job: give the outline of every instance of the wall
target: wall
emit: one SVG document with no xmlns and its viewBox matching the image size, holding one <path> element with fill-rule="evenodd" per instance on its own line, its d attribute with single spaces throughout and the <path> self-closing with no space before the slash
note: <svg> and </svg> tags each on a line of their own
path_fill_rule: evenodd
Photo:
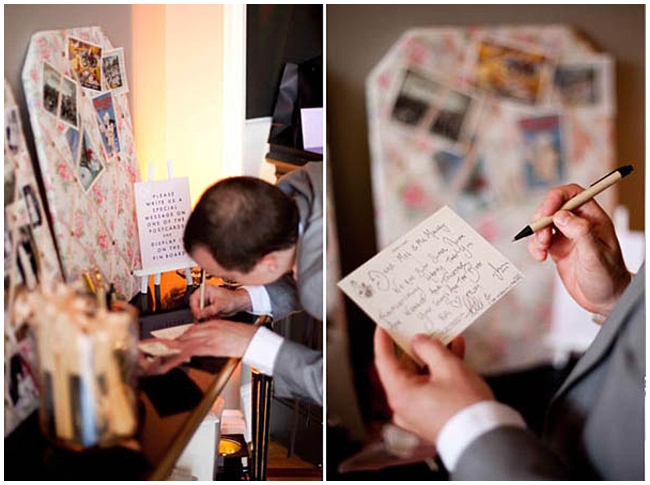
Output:
<svg viewBox="0 0 650 485">
<path fill-rule="evenodd" d="M 276 183 L 275 167 L 265 161 L 265 156 L 269 151 L 268 139 L 277 91 L 286 62 L 302 62 L 322 54 L 323 50 L 323 17 L 324 9 L 322 5 L 246 5 L 246 120 L 244 137 L 243 174 L 260 177 L 271 183 Z"/>
<path fill-rule="evenodd" d="M 374 233 L 370 187 L 364 82 L 369 71 L 404 31 L 410 28 L 427 26 L 531 23 L 531 19 L 540 24 L 563 23 L 577 28 L 598 48 L 614 56 L 616 64 L 618 118 L 616 125 L 616 142 L 619 161 L 634 161 L 637 171 L 620 194 L 620 201 L 630 209 L 631 227 L 636 230 L 644 230 L 645 126 L 645 41 L 645 14 L 643 5 L 621 6 L 604 5 L 578 6 L 543 5 L 471 5 L 362 6 L 328 5 L 327 10 L 327 57 L 328 137 L 332 172 L 336 189 L 335 204 L 347 210 L 338 214 L 341 239 L 359 241 L 359 249 L 348 248 L 342 256 L 343 275 L 374 254 Z"/>
<path fill-rule="evenodd" d="M 131 5 L 4 5 L 4 76 L 12 86 L 16 99 L 21 111 L 22 122 L 32 159 L 36 161 L 32 135 L 22 87 L 21 75 L 24 61 L 32 34 L 40 31 L 100 25 L 114 46 L 124 48 L 128 80 L 132 79 L 132 58 Z M 127 94 L 132 108 L 132 93 Z"/>
<path fill-rule="evenodd" d="M 133 62 L 131 84 L 132 93 L 137 94 L 134 98 L 134 107 L 132 115 L 134 122 L 134 132 L 141 175 L 144 181 L 148 179 L 148 162 L 158 162 L 158 168 L 154 170 L 153 179 L 167 178 L 167 173 L 165 169 L 167 116 L 166 95 L 166 11 L 164 5 L 137 5 L 132 8 L 132 21 L 133 43 L 132 56 Z M 140 122 L 143 117 L 147 122 Z"/>
<path fill-rule="evenodd" d="M 189 176 L 192 201 L 196 202 L 206 188 L 224 175 L 224 150 L 223 119 L 224 101 L 223 50 L 224 10 L 222 5 L 133 5 L 133 18 L 134 98 L 135 102 L 134 123 L 136 142 L 142 175 L 146 178 L 148 162 L 155 162 L 154 179 L 167 178 L 167 160 L 172 160 L 174 177 Z"/>
<path fill-rule="evenodd" d="M 195 202 L 207 187 L 222 177 L 223 151 L 224 140 L 222 131 L 223 89 L 223 50 L 222 43 L 223 21 L 223 5 L 167 5 L 166 73 L 167 87 L 166 105 L 167 109 L 167 156 L 176 162 L 175 174 L 190 176 L 191 196 Z"/>
<path fill-rule="evenodd" d="M 174 176 L 191 175 L 192 196 L 197 199 L 205 187 L 233 168 L 223 165 L 224 127 L 222 118 L 224 55 L 224 5 L 6 5 L 5 10 L 5 49 L 4 68 L 5 76 L 12 85 L 21 110 L 22 121 L 33 161 L 36 157 L 22 87 L 21 75 L 25 56 L 32 34 L 39 31 L 99 25 L 115 47 L 123 47 L 130 90 L 128 94 L 136 138 L 136 144 L 143 178 L 147 177 L 147 164 L 150 160 L 156 162 L 155 178 L 167 178 L 167 158 L 174 161 Z M 239 405 L 239 391 L 236 376 L 224 393 L 229 408 Z M 242 102 L 241 129 L 243 134 L 244 115 Z M 239 32 L 232 32 L 233 37 L 243 33 L 243 21 Z M 240 156 L 235 168 L 241 172 Z"/>
<path fill-rule="evenodd" d="M 176 162 L 175 176 L 187 175 L 187 162 L 199 160 L 199 175 L 192 178 L 200 181 L 217 179 L 222 171 L 242 170 L 239 163 L 234 167 L 223 167 L 224 127 L 220 109 L 223 104 L 223 56 L 224 6 L 217 5 L 6 5 L 5 10 L 5 76 L 12 85 L 21 110 L 22 119 L 31 153 L 34 160 L 35 153 L 22 90 L 21 73 L 25 55 L 32 34 L 38 31 L 97 25 L 101 26 L 113 44 L 124 48 L 128 79 L 130 84 L 129 98 L 141 167 L 145 167 L 151 159 L 157 163 L 156 178 L 166 177 L 166 161 L 168 157 Z M 198 184 L 191 182 L 193 199 L 198 197 L 208 182 Z M 143 178 L 147 176 L 146 168 L 142 172 Z"/>
<path fill-rule="evenodd" d="M 246 119 L 272 116 L 278 85 L 286 62 L 300 63 L 323 53 L 323 5 L 319 4 L 304 5 L 268 4 L 266 5 L 246 5 L 246 22 L 247 26 L 246 41 L 247 70 L 246 77 Z"/>
<path fill-rule="evenodd" d="M 327 60 L 327 103 L 328 161 L 332 173 L 341 258 L 341 273 L 347 274 L 376 253 L 375 234 L 371 188 L 364 84 L 366 76 L 403 32 L 413 27 L 507 24 L 566 24 L 578 29 L 598 48 L 614 56 L 616 63 L 616 89 L 618 112 L 616 124 L 616 145 L 620 162 L 635 162 L 636 172 L 626 183 L 625 190 L 620 191 L 620 201 L 629 208 L 631 228 L 644 231 L 645 127 L 645 5 L 639 5 L 470 5 L 328 5 L 326 12 Z M 349 304 L 347 309 L 349 326 L 354 329 L 350 336 L 350 346 L 354 351 L 355 369 L 371 368 L 372 350 L 370 344 L 374 326 L 356 306 Z M 367 384 L 361 379 L 357 381 L 359 394 L 363 399 Z"/>
<path fill-rule="evenodd" d="M 265 161 L 265 156 L 269 151 L 270 147 L 267 141 L 269 135 L 271 124 L 271 117 L 260 117 L 246 120 L 244 135 L 245 141 L 243 163 L 243 174 L 251 176 L 259 177 L 270 183 L 276 183 L 275 166 Z"/>
</svg>

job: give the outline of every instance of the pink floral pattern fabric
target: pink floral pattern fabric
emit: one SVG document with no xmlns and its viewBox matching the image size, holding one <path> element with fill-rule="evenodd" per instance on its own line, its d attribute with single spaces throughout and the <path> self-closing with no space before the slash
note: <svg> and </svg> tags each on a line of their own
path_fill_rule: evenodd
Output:
<svg viewBox="0 0 650 485">
<path fill-rule="evenodd" d="M 88 172 L 81 168 L 79 155 L 73 152 L 67 134 L 72 128 L 46 112 L 43 107 L 43 61 L 47 62 L 62 75 L 75 79 L 67 54 L 68 36 L 74 37 L 108 50 L 114 47 L 99 26 L 64 30 L 40 32 L 33 35 L 27 54 L 23 72 L 23 83 L 42 176 L 46 191 L 53 224 L 53 229 L 66 282 L 80 278 L 81 273 L 96 268 L 100 271 L 104 281 L 113 283 L 117 291 L 129 300 L 138 291 L 138 283 L 132 273 L 141 264 L 137 233 L 133 183 L 140 180 L 127 95 L 113 93 L 113 107 L 120 152 L 108 154 L 102 143 L 106 128 L 98 126 L 98 116 L 91 98 L 107 92 L 106 84 L 102 82 L 102 90 L 86 89 L 77 82 L 78 124 L 77 143 L 82 143 L 89 161 L 97 165 L 91 181 L 85 181 Z"/>
<path fill-rule="evenodd" d="M 4 431 L 5 437 L 38 407 L 39 390 L 36 375 L 36 358 L 31 333 L 25 331 L 24 326 L 17 323 L 15 304 L 18 294 L 41 281 L 60 281 L 62 276 L 54 243 L 39 191 L 32 160 L 26 145 L 18 109 L 11 86 L 5 81 L 4 89 L 5 129 L 4 161 L 5 167 L 5 293 L 4 308 L 5 406 Z M 36 277 L 26 277 L 25 272 L 28 268 L 20 268 L 19 264 L 29 263 L 25 249 L 19 247 L 25 243 L 32 254 L 37 253 L 38 257 L 33 259 Z"/>
<path fill-rule="evenodd" d="M 468 362 L 481 371 L 488 373 L 512 370 L 550 361 L 554 350 L 545 344 L 550 324 L 554 267 L 533 262 L 526 250 L 526 242 L 512 243 L 512 237 L 528 223 L 550 186 L 573 182 L 589 185 L 616 165 L 613 137 L 615 107 L 608 97 L 614 92 L 613 71 L 607 55 L 599 54 L 568 27 L 551 25 L 456 28 L 422 28 L 406 31 L 367 76 L 366 91 L 372 181 L 378 246 L 381 250 L 444 205 L 450 206 L 526 274 L 523 282 L 466 331 Z M 542 52 L 544 61 L 542 81 L 534 103 L 521 102 L 528 86 L 524 81 Z M 492 46 L 509 46 L 511 54 L 520 50 L 521 56 L 504 56 L 492 65 L 478 57 L 482 43 Z M 593 105 L 568 103 L 559 95 L 585 96 L 584 88 L 598 87 L 603 100 Z M 529 159 L 555 165 L 549 183 L 538 183 L 529 166 Z M 589 74 L 612 77 L 611 82 L 592 86 L 574 83 L 570 87 L 584 89 L 568 92 L 569 83 Z M 608 210 L 612 210 L 616 195 L 613 189 L 600 195 L 598 201 Z M 494 90 L 487 90 L 478 82 L 488 69 Z M 564 94 L 556 82 L 560 68 L 564 68 Z M 519 86 L 512 81 L 519 73 L 523 79 Z M 508 73 L 500 78 L 499 69 Z"/>
</svg>

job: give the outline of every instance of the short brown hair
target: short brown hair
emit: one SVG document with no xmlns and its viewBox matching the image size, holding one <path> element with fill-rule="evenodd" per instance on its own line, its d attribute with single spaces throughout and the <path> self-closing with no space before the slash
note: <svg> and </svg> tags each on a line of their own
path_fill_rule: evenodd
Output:
<svg viewBox="0 0 650 485">
<path fill-rule="evenodd" d="M 206 190 L 195 207 L 187 222 L 183 238 L 185 249 L 189 254 L 199 245 L 203 244 L 220 266 L 228 270 L 235 270 L 247 273 L 255 266 L 262 257 L 274 251 L 288 248 L 296 244 L 298 236 L 299 212 L 294 200 L 276 186 L 254 177 L 241 176 L 223 179 Z"/>
</svg>

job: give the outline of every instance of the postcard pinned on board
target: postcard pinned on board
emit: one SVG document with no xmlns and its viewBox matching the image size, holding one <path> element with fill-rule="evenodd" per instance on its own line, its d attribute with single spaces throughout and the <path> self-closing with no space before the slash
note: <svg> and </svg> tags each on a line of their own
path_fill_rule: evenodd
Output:
<svg viewBox="0 0 650 485">
<path fill-rule="evenodd" d="M 102 58 L 102 76 L 108 89 L 113 91 L 114 94 L 126 93 L 129 91 L 128 87 L 124 57 L 124 51 L 122 47 L 119 48 L 105 51 L 104 50 Z"/>
<path fill-rule="evenodd" d="M 516 285 L 524 275 L 504 256 L 447 206 L 445 206 L 339 282 L 338 286 L 380 326 L 386 330 L 400 347 L 412 356 L 409 342 L 415 335 L 423 333 L 436 338 L 446 345 Z"/>
</svg>

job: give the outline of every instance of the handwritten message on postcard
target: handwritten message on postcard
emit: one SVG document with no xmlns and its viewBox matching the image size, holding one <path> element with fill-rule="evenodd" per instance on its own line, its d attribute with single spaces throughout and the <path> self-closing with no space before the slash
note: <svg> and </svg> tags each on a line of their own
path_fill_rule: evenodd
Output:
<svg viewBox="0 0 650 485">
<path fill-rule="evenodd" d="M 338 286 L 378 324 L 386 330 L 400 347 L 410 354 L 410 339 L 421 332 L 432 336 L 447 344 L 517 284 L 523 277 L 522 273 L 507 259 L 449 208 L 445 206 L 433 215 L 339 282 Z"/>
</svg>

